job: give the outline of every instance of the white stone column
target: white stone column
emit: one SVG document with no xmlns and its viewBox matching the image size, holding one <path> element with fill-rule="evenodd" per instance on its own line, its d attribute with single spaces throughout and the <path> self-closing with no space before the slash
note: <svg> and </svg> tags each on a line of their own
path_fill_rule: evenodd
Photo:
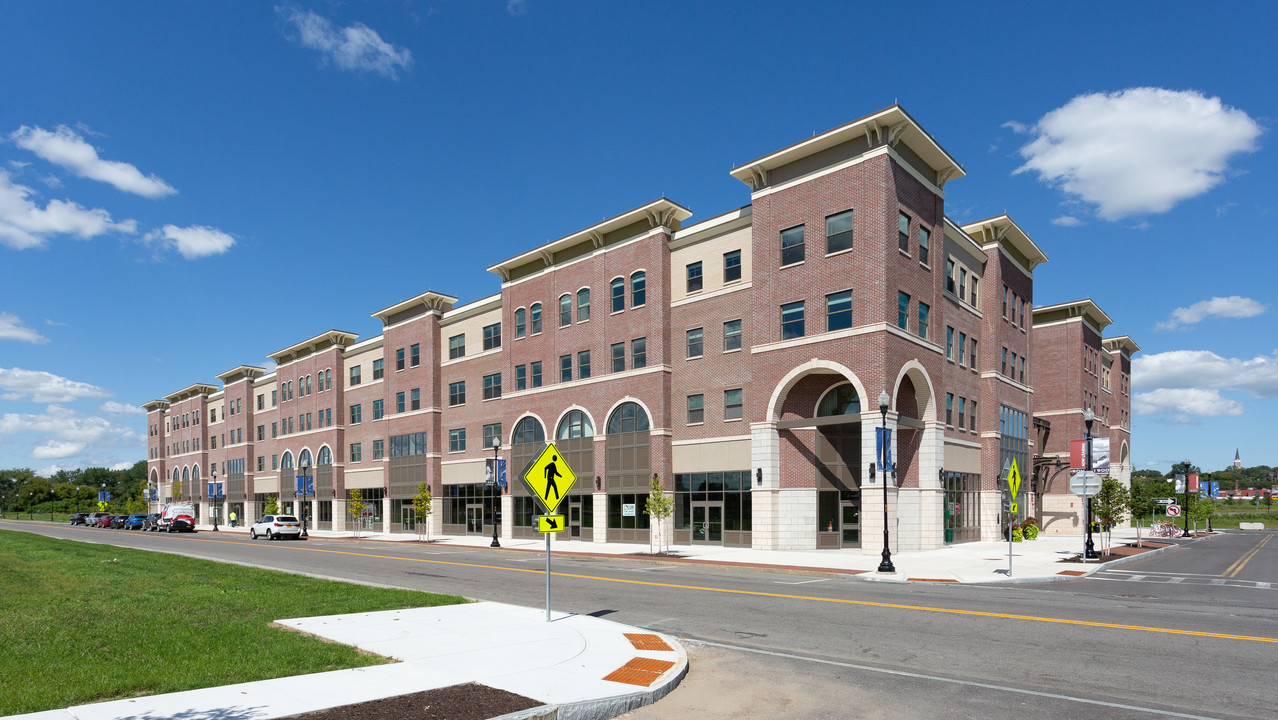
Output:
<svg viewBox="0 0 1278 720">
<path fill-rule="evenodd" d="M 779 436 L 775 421 L 751 424 L 751 479 L 752 501 L 752 548 L 764 550 L 779 548 L 780 525 L 784 522 L 778 496 L 780 484 L 780 459 Z M 762 484 L 757 481 L 761 470 Z"/>
<path fill-rule="evenodd" d="M 607 543 L 607 494 L 604 492 L 595 492 L 593 495 L 593 527 L 592 540 L 596 543 Z"/>
<path fill-rule="evenodd" d="M 878 471 L 877 428 L 885 427 L 892 432 L 891 455 L 892 467 L 896 467 L 899 439 L 896 431 L 897 413 L 892 410 L 887 411 L 886 418 L 876 407 L 861 413 L 862 440 L 861 497 L 861 543 L 863 555 L 879 555 L 883 547 L 884 496 L 883 487 L 886 473 Z M 888 512 L 889 548 L 894 554 L 900 545 L 898 491 L 888 476 L 887 498 Z M 869 468 L 872 463 L 875 467 L 874 476 L 870 477 Z"/>
<path fill-rule="evenodd" d="M 944 461 L 944 443 L 942 422 L 928 419 L 922 431 L 917 459 L 919 468 L 917 499 L 911 513 L 911 529 L 903 530 L 902 547 L 908 550 L 920 550 L 944 547 L 944 484 L 940 476 Z"/>
</svg>

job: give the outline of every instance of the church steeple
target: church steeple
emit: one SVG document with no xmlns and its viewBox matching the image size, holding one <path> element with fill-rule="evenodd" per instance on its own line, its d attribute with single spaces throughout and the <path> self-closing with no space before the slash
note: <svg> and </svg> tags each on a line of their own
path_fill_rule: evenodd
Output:
<svg viewBox="0 0 1278 720">
<path fill-rule="evenodd" d="M 1241 462 L 1239 452 L 1236 448 L 1235 460 L 1233 462 L 1233 466 L 1236 470 L 1241 468 Z"/>
</svg>

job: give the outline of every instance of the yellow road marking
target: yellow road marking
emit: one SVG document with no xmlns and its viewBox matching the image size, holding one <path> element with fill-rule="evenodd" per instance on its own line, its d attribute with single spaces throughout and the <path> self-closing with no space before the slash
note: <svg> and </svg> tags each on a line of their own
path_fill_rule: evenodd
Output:
<svg viewBox="0 0 1278 720">
<path fill-rule="evenodd" d="M 1070 625 L 1222 639 L 1252 641 L 1278 644 L 1278 638 L 1167 628 L 1037 616 L 856 600 L 698 586 L 604 577 L 569 573 L 551 572 L 558 577 L 729 594 L 776 598 L 904 610 Z M 419 558 L 410 558 L 310 547 L 295 547 L 299 550 L 390 560 L 537 574 L 544 574 L 544 569 L 514 568 L 481 564 Z M 237 541 L 192 538 L 200 541 L 242 544 L 254 544 Z"/>
<path fill-rule="evenodd" d="M 1258 552 L 1274 536 L 1270 535 L 1266 535 L 1259 543 L 1241 557 L 1221 574 L 1221 577 L 1234 578 Z"/>
</svg>

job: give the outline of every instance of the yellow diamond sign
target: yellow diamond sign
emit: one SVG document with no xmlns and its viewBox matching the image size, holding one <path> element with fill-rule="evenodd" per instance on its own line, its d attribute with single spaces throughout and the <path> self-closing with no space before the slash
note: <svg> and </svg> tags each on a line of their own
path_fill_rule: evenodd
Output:
<svg viewBox="0 0 1278 720">
<path fill-rule="evenodd" d="M 1013 501 L 1014 501 L 1018 493 L 1019 486 L 1021 483 L 1021 477 L 1018 471 L 1016 460 L 1012 458 L 1010 469 L 1007 476 L 1007 480 L 1009 488 Z"/>
<path fill-rule="evenodd" d="M 524 472 L 523 479 L 530 491 L 539 499 L 547 514 L 553 514 L 562 501 L 576 482 L 576 475 L 553 443 L 547 443 L 539 454 Z"/>
</svg>

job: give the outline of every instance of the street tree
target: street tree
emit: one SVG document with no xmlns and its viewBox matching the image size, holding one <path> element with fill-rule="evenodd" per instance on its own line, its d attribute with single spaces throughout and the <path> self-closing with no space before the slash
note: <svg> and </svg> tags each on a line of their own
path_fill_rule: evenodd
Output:
<svg viewBox="0 0 1278 720">
<path fill-rule="evenodd" d="M 428 530 L 428 517 L 431 513 L 432 505 L 432 496 L 428 482 L 421 482 L 418 487 L 416 494 L 413 499 L 413 505 L 415 517 L 415 524 L 420 540 L 424 533 L 429 541 Z"/>
<path fill-rule="evenodd" d="M 673 513 L 674 499 L 666 494 L 661 482 L 659 475 L 654 473 L 646 505 L 647 514 L 657 523 L 650 533 L 650 551 L 652 550 L 654 535 L 656 540 L 657 552 L 663 552 L 662 545 L 665 535 L 665 522 Z"/>
<path fill-rule="evenodd" d="M 1103 553 L 1108 554 L 1112 541 L 1112 527 L 1122 522 L 1127 518 L 1130 504 L 1130 495 L 1128 489 L 1117 480 L 1106 475 L 1102 480 L 1101 490 L 1093 499 L 1093 514 L 1104 530 L 1103 539 Z"/>
<path fill-rule="evenodd" d="M 278 495 L 272 494 L 267 497 L 263 507 L 263 515 L 274 515 L 279 513 L 279 506 Z"/>
<path fill-rule="evenodd" d="M 365 504 L 363 501 L 363 491 L 359 489 L 348 490 L 347 505 L 347 514 L 354 524 L 354 537 L 359 538 L 361 534 Z"/>
</svg>

